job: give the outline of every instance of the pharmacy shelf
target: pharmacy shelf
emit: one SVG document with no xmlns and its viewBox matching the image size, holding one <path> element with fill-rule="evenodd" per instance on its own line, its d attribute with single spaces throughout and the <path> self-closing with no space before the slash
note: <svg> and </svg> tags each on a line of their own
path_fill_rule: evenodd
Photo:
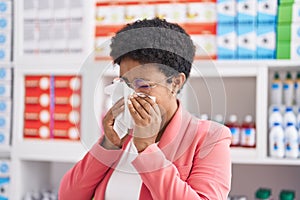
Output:
<svg viewBox="0 0 300 200">
<path fill-rule="evenodd" d="M 79 141 L 56 141 L 58 140 L 53 141 L 49 140 L 49 141 L 44 140 L 32 139 L 25 139 L 20 142 L 16 142 L 12 154 L 22 160 L 42 161 L 59 162 L 69 162 L 74 163 L 82 159 L 84 155 L 87 151 L 83 144 Z"/>
</svg>

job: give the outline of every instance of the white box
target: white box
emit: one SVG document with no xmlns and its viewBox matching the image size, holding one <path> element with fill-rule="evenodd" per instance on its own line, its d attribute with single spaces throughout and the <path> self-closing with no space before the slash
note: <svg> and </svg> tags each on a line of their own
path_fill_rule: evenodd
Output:
<svg viewBox="0 0 300 200">
<path fill-rule="evenodd" d="M 1 161 L 0 159 L 0 175 L 1 179 L 3 177 L 10 177 L 11 171 L 11 164 L 10 160 L 6 159 L 2 159 Z"/>
<path fill-rule="evenodd" d="M 56 20 L 67 20 L 68 18 L 68 13 L 67 0 L 53 0 L 53 18 Z"/>
<path fill-rule="evenodd" d="M 187 13 L 186 21 L 189 22 L 209 23 L 215 23 L 217 20 L 217 14 L 216 3 L 204 2 L 200 3 L 188 3 L 187 5 L 187 9 L 186 13 Z"/>
<path fill-rule="evenodd" d="M 257 43 L 257 47 L 256 51 L 257 55 L 256 57 L 259 59 L 273 59 L 275 58 L 276 50 L 276 29 L 275 24 L 258 24 L 257 29 L 257 40 L 256 38 Z"/>
<path fill-rule="evenodd" d="M 69 0 L 69 17 L 72 18 L 82 18 L 83 16 L 83 9 L 84 5 L 83 4 L 83 0 Z"/>
<path fill-rule="evenodd" d="M 11 83 L 9 82 L 0 82 L 0 97 L 11 97 Z"/>
<path fill-rule="evenodd" d="M 238 38 L 238 46 L 237 53 L 238 59 L 252 59 L 256 57 L 256 29 L 254 25 L 244 24 L 238 24 L 237 30 Z"/>
<path fill-rule="evenodd" d="M 38 6 L 37 10 L 38 14 L 36 15 L 38 15 L 38 19 L 41 20 L 49 20 L 53 18 L 53 9 L 52 11 L 50 0 L 45 0 L 41 1 L 38 1 Z"/>
<path fill-rule="evenodd" d="M 6 114 L 4 113 L 8 114 L 11 113 L 11 100 L 9 99 L 2 99 L 4 98 L 0 99 L 0 113 L 2 114 Z"/>
<path fill-rule="evenodd" d="M 31 54 L 35 52 L 38 48 L 38 30 L 34 24 L 29 23 L 25 23 L 24 25 L 23 36 L 23 50 L 25 54 Z M 51 31 L 50 29 L 49 31 Z"/>
<path fill-rule="evenodd" d="M 125 6 L 124 7 L 124 19 L 125 23 L 131 23 L 139 19 L 142 19 L 142 9 L 141 5 L 127 5 Z"/>
<path fill-rule="evenodd" d="M 12 12 L 12 2 L 10 1 L 1 1 L 0 4 L 0 13 L 1 15 L 6 14 L 11 14 Z"/>
<path fill-rule="evenodd" d="M 196 47 L 195 57 L 201 57 L 205 58 L 212 57 L 216 56 L 217 52 L 216 47 L 216 35 L 208 35 L 202 34 L 204 35 L 191 35 L 191 39 L 192 39 L 194 44 Z"/>
<path fill-rule="evenodd" d="M 292 61 L 293 60 L 300 60 L 300 43 L 296 42 L 298 43 L 294 42 L 291 42 L 291 49 L 290 53 Z"/>
<path fill-rule="evenodd" d="M 158 4 L 157 7 L 157 13 L 156 15 L 160 18 L 166 19 L 168 21 L 178 23 L 182 23 L 186 21 L 186 6 L 187 5 L 178 3 L 175 3 L 171 4 Z"/>
<path fill-rule="evenodd" d="M 5 130 L 5 132 L 9 133 L 10 131 L 11 122 L 10 124 L 11 121 L 11 116 L 8 114 L 0 114 L 0 129 Z"/>
<path fill-rule="evenodd" d="M 0 49 L 0 62 L 7 62 L 11 61 L 11 48 L 4 48 Z"/>
<path fill-rule="evenodd" d="M 219 2 L 217 4 L 217 18 L 218 24 L 223 23 L 234 23 L 236 22 L 237 12 L 236 8 L 236 4 L 235 0 L 229 0 L 225 1 Z"/>
<path fill-rule="evenodd" d="M 40 23 L 39 25 L 38 46 L 39 52 L 43 54 L 50 54 L 51 52 L 51 31 L 48 31 L 52 29 L 52 24 L 46 23 Z"/>
<path fill-rule="evenodd" d="M 237 34 L 236 29 L 234 24 L 218 24 L 217 29 L 217 55 L 218 59 L 234 59 L 236 58 L 237 48 Z"/>
<path fill-rule="evenodd" d="M 66 51 L 67 47 L 67 30 L 66 23 L 62 22 L 63 23 L 55 23 L 51 31 L 51 41 L 52 49 L 54 53 L 62 53 Z"/>
<path fill-rule="evenodd" d="M 83 32 L 82 27 L 82 23 L 71 23 L 69 27 L 68 34 L 67 39 L 68 37 L 68 47 L 67 47 L 71 53 L 81 53 L 83 50 L 83 35 L 82 37 Z"/>
<path fill-rule="evenodd" d="M 11 33 L 9 29 L 8 31 L 4 31 L 0 32 L 0 48 L 11 48 Z"/>
<path fill-rule="evenodd" d="M 125 13 L 125 9 L 124 6 L 120 6 L 117 5 L 113 6 L 101 6 L 97 7 L 96 15 L 96 19 L 98 23 L 107 25 L 122 24 L 125 22 L 124 17 Z"/>
<path fill-rule="evenodd" d="M 10 68 L 4 67 L 0 67 L 0 81 L 11 81 L 12 79 L 12 69 Z"/>
<path fill-rule="evenodd" d="M 141 18 L 144 19 L 151 19 L 155 17 L 156 17 L 156 6 L 154 5 L 143 4 L 141 10 L 142 10 L 142 14 Z"/>
<path fill-rule="evenodd" d="M 35 0 L 26 0 L 26 3 L 24 3 L 24 8 L 23 6 L 24 12 L 24 18 L 25 22 L 27 20 L 35 20 L 37 17 L 37 3 L 39 3 Z"/>
<path fill-rule="evenodd" d="M 111 37 L 97 37 L 95 40 L 96 43 L 95 44 L 96 56 L 99 57 L 109 57 L 110 55 L 110 51 Z"/>
<path fill-rule="evenodd" d="M 0 199 L 6 199 L 4 200 L 10 199 L 10 178 L 8 177 L 2 177 L 4 178 L 0 178 L 0 186 L 2 189 L 0 191 Z"/>
<path fill-rule="evenodd" d="M 6 30 L 7 31 L 12 29 L 12 27 L 11 18 L 9 17 L 2 17 L 4 16 L 0 17 L 0 31 L 2 31 Z"/>
<path fill-rule="evenodd" d="M 291 26 L 291 41 L 296 43 L 300 43 L 300 22 L 298 23 L 292 23 Z"/>
<path fill-rule="evenodd" d="M 259 24 L 261 22 L 276 23 L 277 13 L 277 7 L 278 9 L 277 1 L 273 0 L 258 0 L 258 7 L 257 20 Z"/>
<path fill-rule="evenodd" d="M 257 1 L 255 0 L 238 0 L 237 5 L 237 19 L 238 23 L 254 23 L 256 22 L 257 12 Z"/>
<path fill-rule="evenodd" d="M 300 14 L 299 16 L 300 10 L 300 2 L 298 3 L 294 3 L 293 5 L 292 18 L 292 22 L 300 22 Z"/>
</svg>

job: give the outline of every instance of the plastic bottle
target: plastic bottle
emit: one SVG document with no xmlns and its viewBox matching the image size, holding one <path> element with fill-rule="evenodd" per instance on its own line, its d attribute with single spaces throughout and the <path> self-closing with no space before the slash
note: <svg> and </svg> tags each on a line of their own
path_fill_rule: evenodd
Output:
<svg viewBox="0 0 300 200">
<path fill-rule="evenodd" d="M 281 105 L 282 103 L 282 91 L 283 89 L 282 82 L 281 80 L 278 72 L 275 72 L 274 75 L 271 85 L 271 104 L 277 105 Z"/>
<path fill-rule="evenodd" d="M 295 95 L 295 102 L 297 106 L 300 106 L 300 71 L 298 71 L 297 74 L 296 80 L 294 85 Z"/>
<path fill-rule="evenodd" d="M 285 151 L 285 147 L 284 138 L 285 136 L 284 131 L 282 127 L 277 121 L 271 129 L 269 136 L 269 152 L 271 157 L 282 158 L 284 157 Z"/>
<path fill-rule="evenodd" d="M 240 125 L 237 120 L 237 116 L 233 114 L 229 116 L 229 120 L 224 124 L 230 129 L 232 137 L 231 142 L 231 146 L 239 146 L 240 144 Z"/>
<path fill-rule="evenodd" d="M 288 106 L 288 108 L 287 106 L 284 114 L 283 117 L 283 128 L 286 128 L 288 123 L 293 123 L 291 124 L 296 125 L 296 117 L 293 111 L 293 108 Z"/>
<path fill-rule="evenodd" d="M 241 146 L 246 147 L 255 147 L 256 145 L 256 129 L 255 124 L 251 115 L 246 115 L 243 124 L 242 122 L 241 131 Z"/>
<path fill-rule="evenodd" d="M 255 199 L 258 200 L 270 200 L 272 199 L 271 194 L 271 189 L 265 188 L 260 188 L 256 191 L 255 195 Z"/>
<path fill-rule="evenodd" d="M 287 158 L 297 158 L 299 153 L 298 146 L 298 133 L 293 123 L 288 123 L 286 128 L 285 131 L 285 154 Z"/>
<path fill-rule="evenodd" d="M 213 120 L 216 122 L 221 123 L 219 124 L 224 124 L 223 116 L 221 114 L 217 114 L 215 115 Z"/>
<path fill-rule="evenodd" d="M 300 127 L 300 106 L 298 109 L 298 112 L 296 116 L 296 127 L 299 131 Z"/>
<path fill-rule="evenodd" d="M 274 106 L 270 115 L 269 120 L 269 129 L 271 129 L 274 125 L 275 123 L 279 123 L 282 127 L 283 120 L 282 113 L 281 115 L 279 107 L 275 106 Z"/>
<path fill-rule="evenodd" d="M 294 200 L 295 198 L 295 191 L 287 190 L 283 190 L 280 192 L 279 199 L 282 200 Z"/>
<path fill-rule="evenodd" d="M 292 78 L 292 76 L 290 72 L 287 72 L 286 77 L 284 81 L 283 88 L 283 103 L 287 106 L 291 106 L 293 105 L 294 93 L 294 82 Z"/>
</svg>

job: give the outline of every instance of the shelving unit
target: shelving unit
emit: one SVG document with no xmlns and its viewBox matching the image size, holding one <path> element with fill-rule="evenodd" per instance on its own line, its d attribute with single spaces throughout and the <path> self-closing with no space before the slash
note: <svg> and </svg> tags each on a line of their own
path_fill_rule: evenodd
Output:
<svg viewBox="0 0 300 200">
<path fill-rule="evenodd" d="M 118 69 L 113 67 L 111 60 L 94 60 L 94 18 L 95 14 L 93 1 L 85 1 L 83 10 L 85 17 L 83 24 L 84 52 L 78 55 L 63 55 L 39 56 L 25 55 L 19 51 L 23 49 L 22 36 L 23 31 L 22 10 L 24 1 L 15 0 L 14 16 L 15 20 L 14 27 L 14 52 L 15 52 L 12 64 L 14 68 L 13 120 L 12 143 L 9 147 L 0 147 L 0 158 L 11 158 L 11 173 L 12 177 L 10 199 L 21 200 L 26 192 L 42 189 L 58 190 L 60 179 L 67 170 L 85 155 L 88 150 L 97 140 L 102 131 L 99 124 L 104 105 L 103 89 L 118 73 Z M 294 70 L 300 69 L 300 61 L 278 60 L 230 60 L 226 61 L 214 60 L 209 61 L 195 60 L 189 81 L 184 87 L 179 96 L 185 108 L 196 114 L 207 112 L 214 114 L 221 113 L 225 116 L 235 112 L 240 118 L 249 113 L 253 115 L 256 122 L 257 132 L 256 148 L 248 148 L 236 147 L 231 149 L 233 168 L 233 175 L 232 194 L 243 194 L 252 199 L 255 189 L 261 186 L 272 187 L 277 194 L 279 189 L 294 189 L 298 197 L 300 190 L 294 184 L 300 184 L 299 170 L 300 160 L 282 159 L 269 158 L 267 152 L 267 144 L 268 132 L 267 128 L 268 92 L 270 71 L 277 69 L 284 69 L 288 67 Z M 54 74 L 61 75 L 80 74 L 82 78 L 81 130 L 82 140 L 76 142 L 60 140 L 56 141 L 27 139 L 23 139 L 24 99 L 24 75 L 38 75 L 40 74 Z M 265 181 L 264 173 L 271 176 L 276 175 L 271 181 Z M 280 181 L 285 180 L 285 176 L 291 179 L 280 186 Z"/>
</svg>

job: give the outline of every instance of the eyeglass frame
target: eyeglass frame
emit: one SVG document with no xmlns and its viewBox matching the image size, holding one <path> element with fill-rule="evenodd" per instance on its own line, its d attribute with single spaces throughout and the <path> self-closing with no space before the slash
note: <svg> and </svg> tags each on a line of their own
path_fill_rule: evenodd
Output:
<svg viewBox="0 0 300 200">
<path fill-rule="evenodd" d="M 171 75 L 167 77 L 160 81 L 156 82 L 146 80 L 142 78 L 136 78 L 131 82 L 130 83 L 126 77 L 123 77 L 121 76 L 114 78 L 113 83 L 117 81 L 121 81 L 120 82 L 124 81 L 128 87 L 129 87 L 135 90 L 138 89 L 152 89 L 156 87 L 158 86 L 156 85 L 162 85 L 161 83 L 170 79 L 174 77 L 176 75 L 172 74 L 174 75 Z M 148 83 L 149 87 L 141 87 L 143 86 L 138 87 L 134 86 L 134 83 L 133 82 L 137 80 L 141 80 L 147 83 Z"/>
</svg>

